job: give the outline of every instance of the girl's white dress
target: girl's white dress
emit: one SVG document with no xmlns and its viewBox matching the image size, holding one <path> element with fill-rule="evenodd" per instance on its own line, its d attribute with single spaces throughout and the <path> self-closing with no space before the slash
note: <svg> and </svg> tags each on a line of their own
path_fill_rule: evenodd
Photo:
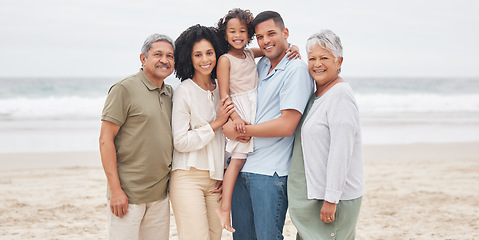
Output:
<svg viewBox="0 0 479 240">
<path fill-rule="evenodd" d="M 237 58 L 229 54 L 224 54 L 230 61 L 230 78 L 229 83 L 230 89 L 230 96 L 235 106 L 235 110 L 244 121 L 254 124 L 257 102 L 257 90 L 256 88 L 258 80 L 257 68 L 254 59 L 254 55 L 251 49 L 245 49 L 244 54 L 245 58 L 243 59 Z M 247 153 L 253 151 L 253 138 L 247 143 L 242 143 L 235 140 L 229 140 L 226 146 L 226 151 L 233 153 L 233 152 L 240 153 Z"/>
</svg>

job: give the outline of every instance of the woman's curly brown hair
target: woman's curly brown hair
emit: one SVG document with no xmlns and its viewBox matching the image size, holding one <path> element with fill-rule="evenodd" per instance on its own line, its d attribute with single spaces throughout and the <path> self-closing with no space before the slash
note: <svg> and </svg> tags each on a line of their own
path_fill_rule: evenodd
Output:
<svg viewBox="0 0 479 240">
<path fill-rule="evenodd" d="M 195 71 L 193 66 L 191 54 L 195 43 L 199 42 L 204 39 L 210 42 L 214 49 L 216 57 L 216 61 L 218 61 L 219 57 L 226 52 L 223 46 L 218 37 L 217 29 L 213 27 L 206 27 L 199 24 L 192 26 L 186 30 L 176 39 L 175 44 L 176 48 L 174 52 L 175 64 L 175 73 L 178 78 L 182 81 L 193 77 Z M 211 79 L 213 83 L 215 83 L 216 75 L 216 65 L 211 73 Z"/>
</svg>

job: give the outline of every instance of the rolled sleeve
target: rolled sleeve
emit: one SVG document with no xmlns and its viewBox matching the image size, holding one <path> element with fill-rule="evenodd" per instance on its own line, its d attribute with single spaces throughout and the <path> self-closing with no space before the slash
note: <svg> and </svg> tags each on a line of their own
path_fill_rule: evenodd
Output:
<svg viewBox="0 0 479 240">
<path fill-rule="evenodd" d="M 108 93 L 102 113 L 101 120 L 111 121 L 117 125 L 122 126 L 125 122 L 128 116 L 128 112 L 130 107 L 130 97 L 128 92 L 126 88 L 120 84 L 114 84 L 110 89 Z"/>
</svg>

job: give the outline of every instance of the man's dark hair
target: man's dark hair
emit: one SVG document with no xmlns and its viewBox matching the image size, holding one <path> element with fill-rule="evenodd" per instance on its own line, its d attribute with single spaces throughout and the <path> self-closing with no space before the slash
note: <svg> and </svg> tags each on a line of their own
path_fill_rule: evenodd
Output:
<svg viewBox="0 0 479 240">
<path fill-rule="evenodd" d="M 282 31 L 285 27 L 284 22 L 280 14 L 274 11 L 265 11 L 258 14 L 253 21 L 253 28 L 256 28 L 257 25 L 268 20 L 273 19 L 274 22 L 277 27 L 279 27 Z"/>
</svg>

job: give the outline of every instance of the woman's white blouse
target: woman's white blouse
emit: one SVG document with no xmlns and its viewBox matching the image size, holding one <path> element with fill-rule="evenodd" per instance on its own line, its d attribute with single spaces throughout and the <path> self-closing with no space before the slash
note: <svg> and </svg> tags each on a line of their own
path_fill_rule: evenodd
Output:
<svg viewBox="0 0 479 240">
<path fill-rule="evenodd" d="M 215 133 L 209 124 L 216 119 L 216 115 L 220 100 L 218 88 L 213 91 L 207 91 L 203 89 L 190 79 L 186 79 L 176 89 L 173 98 L 172 125 L 174 148 L 172 166 L 172 170 L 182 169 L 188 170 L 192 167 L 201 170 L 209 170 L 211 179 L 222 180 L 224 171 L 225 161 L 225 156 L 224 152 L 225 146 L 225 138 L 220 127 Z"/>
<path fill-rule="evenodd" d="M 349 84 L 342 82 L 335 85 L 322 96 L 315 100 L 303 124 L 301 133 L 307 186 L 308 199 L 320 199 L 333 203 L 337 203 L 341 200 L 348 200 L 355 199 L 362 196 L 364 191 L 364 181 L 361 134 L 358 108 L 351 88 Z"/>
</svg>

